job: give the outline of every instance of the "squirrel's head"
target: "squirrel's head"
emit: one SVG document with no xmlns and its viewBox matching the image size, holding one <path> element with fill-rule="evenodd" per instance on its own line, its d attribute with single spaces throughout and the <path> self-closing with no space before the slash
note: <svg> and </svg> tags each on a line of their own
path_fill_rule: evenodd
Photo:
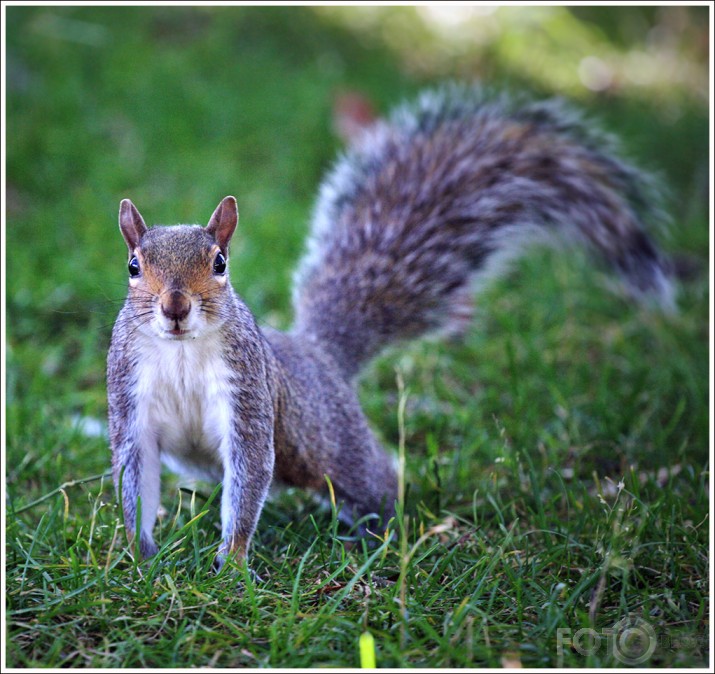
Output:
<svg viewBox="0 0 715 674">
<path fill-rule="evenodd" d="M 225 294 L 230 290 L 228 278 L 229 244 L 239 218 L 235 197 L 226 196 L 215 210 L 206 227 L 184 225 L 148 228 L 139 212 L 129 199 L 121 200 L 118 225 L 128 247 L 129 301 L 139 322 L 141 331 L 171 340 L 194 339 L 222 323 L 226 310 Z"/>
</svg>

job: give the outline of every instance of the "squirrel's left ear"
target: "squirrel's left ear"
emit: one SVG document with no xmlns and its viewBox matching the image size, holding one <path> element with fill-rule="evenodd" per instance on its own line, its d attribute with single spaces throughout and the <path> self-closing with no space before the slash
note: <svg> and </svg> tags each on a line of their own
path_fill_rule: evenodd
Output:
<svg viewBox="0 0 715 674">
<path fill-rule="evenodd" d="M 128 247 L 130 256 L 138 245 L 142 237 L 147 232 L 147 227 L 141 215 L 132 202 L 128 199 L 123 199 L 120 204 L 119 219 L 119 226 L 122 234 Z"/>
<path fill-rule="evenodd" d="M 238 219 L 238 212 L 236 199 L 232 196 L 227 196 L 221 202 L 215 210 L 206 228 L 206 230 L 214 236 L 224 255 L 228 256 L 228 251 L 229 243 L 237 225 Z"/>
</svg>

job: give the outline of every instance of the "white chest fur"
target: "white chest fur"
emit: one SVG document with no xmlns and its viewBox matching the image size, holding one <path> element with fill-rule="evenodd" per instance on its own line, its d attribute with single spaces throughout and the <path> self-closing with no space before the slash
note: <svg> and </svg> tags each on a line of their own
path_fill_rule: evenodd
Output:
<svg viewBox="0 0 715 674">
<path fill-rule="evenodd" d="M 155 338 L 143 339 L 140 349 L 137 389 L 137 423 L 144 442 L 157 448 L 163 461 L 173 470 L 205 479 L 220 480 L 222 473 L 222 456 L 229 436 L 231 415 L 230 373 L 221 355 L 220 334 L 212 333 L 193 340 L 170 340 Z"/>
</svg>

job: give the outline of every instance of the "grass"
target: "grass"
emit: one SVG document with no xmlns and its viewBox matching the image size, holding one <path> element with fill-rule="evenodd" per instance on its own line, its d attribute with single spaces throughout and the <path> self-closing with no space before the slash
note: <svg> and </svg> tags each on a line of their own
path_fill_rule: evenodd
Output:
<svg viewBox="0 0 715 674">
<path fill-rule="evenodd" d="M 691 270 L 682 288 L 679 315 L 670 318 L 633 306 L 603 289 L 603 277 L 579 255 L 535 250 L 507 278 L 479 296 L 476 325 L 461 343 L 421 343 L 390 352 L 364 372 L 359 389 L 367 415 L 387 446 L 405 449 L 405 513 L 374 546 L 352 541 L 331 513 L 303 492 L 288 490 L 271 499 L 261 518 L 251 562 L 262 583 L 229 566 L 217 576 L 209 571 L 219 536 L 218 494 L 209 484 L 191 488 L 165 476 L 157 558 L 137 564 L 129 552 L 110 479 L 108 441 L 94 427 L 105 415 L 104 362 L 111 326 L 125 291 L 125 247 L 115 225 L 119 199 L 130 196 L 149 221 L 206 220 L 223 195 L 235 192 L 242 213 L 231 279 L 262 322 L 288 326 L 290 275 L 299 256 L 314 192 L 339 145 L 330 132 L 330 97 L 343 87 L 364 89 L 383 110 L 426 83 L 402 70 L 392 54 L 308 11 L 26 7 L 8 9 L 6 532 L 6 664 L 11 667 L 359 667 L 361 634 L 371 634 L 379 667 L 620 666 L 605 635 L 586 656 L 575 648 L 582 627 L 602 632 L 628 616 L 647 621 L 657 638 L 645 666 L 701 667 L 709 663 L 709 474 L 707 212 L 705 195 L 707 112 L 684 99 L 675 123 L 634 95 L 589 104 L 625 142 L 628 151 L 674 186 L 670 209 L 679 216 L 668 245 Z M 518 85 L 518 72 L 496 73 Z"/>
</svg>

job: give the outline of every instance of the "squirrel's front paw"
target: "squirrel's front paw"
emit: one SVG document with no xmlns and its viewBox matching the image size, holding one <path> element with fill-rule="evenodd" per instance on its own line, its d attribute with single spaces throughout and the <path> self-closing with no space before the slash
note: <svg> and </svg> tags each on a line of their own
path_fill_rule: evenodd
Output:
<svg viewBox="0 0 715 674">
<path fill-rule="evenodd" d="M 244 565 L 247 569 L 250 576 L 254 584 L 258 584 L 263 582 L 263 580 L 248 564 L 246 557 L 239 557 L 234 554 L 230 553 L 219 552 L 214 559 L 213 566 L 213 571 L 217 574 L 221 571 L 229 557 L 232 557 L 235 562 L 240 565 Z"/>
<path fill-rule="evenodd" d="M 159 548 L 151 537 L 147 537 L 142 534 L 139 541 L 139 548 L 142 558 L 146 559 L 153 556 L 158 552 Z"/>
<path fill-rule="evenodd" d="M 226 554 L 219 552 L 215 557 L 212 566 L 213 570 L 217 575 L 221 571 L 226 561 Z"/>
</svg>

